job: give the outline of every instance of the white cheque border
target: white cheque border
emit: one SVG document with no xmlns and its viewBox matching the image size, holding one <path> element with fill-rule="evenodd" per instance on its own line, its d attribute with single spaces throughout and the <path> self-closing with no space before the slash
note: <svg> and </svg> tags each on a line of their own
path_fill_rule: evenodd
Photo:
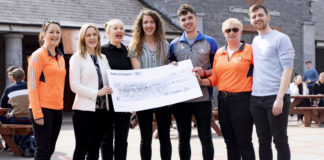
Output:
<svg viewBox="0 0 324 160">
<path fill-rule="evenodd" d="M 113 90 L 112 98 L 115 112 L 129 112 L 138 111 L 156 108 L 182 102 L 202 96 L 202 92 L 194 73 L 192 71 L 193 66 L 192 65 L 191 60 L 186 60 L 178 63 L 178 66 L 168 65 L 148 69 L 132 70 L 107 70 L 109 83 Z"/>
</svg>

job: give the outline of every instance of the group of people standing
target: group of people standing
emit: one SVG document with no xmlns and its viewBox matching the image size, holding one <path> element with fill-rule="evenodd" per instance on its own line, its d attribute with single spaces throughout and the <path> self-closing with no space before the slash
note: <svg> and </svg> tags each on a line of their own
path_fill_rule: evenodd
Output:
<svg viewBox="0 0 324 160">
<path fill-rule="evenodd" d="M 323 72 L 319 74 L 318 73 L 313 67 L 312 69 L 312 62 L 310 61 L 306 61 L 306 71 L 305 71 L 303 76 L 299 74 L 296 74 L 291 84 L 290 85 L 291 95 L 324 95 L 324 72 Z M 320 98 L 322 99 L 303 99 L 298 105 L 297 103 L 297 107 L 305 107 L 315 105 L 322 107 L 324 107 L 324 98 Z M 303 115 L 299 114 L 297 118 L 298 123 L 301 124 L 303 123 Z M 293 99 L 290 100 L 293 101 Z"/>
<path fill-rule="evenodd" d="M 251 23 L 257 30 L 259 34 L 250 45 L 241 40 L 243 25 L 238 19 L 230 18 L 223 22 L 222 31 L 227 43 L 224 47 L 219 48 L 215 39 L 202 33 L 197 30 L 198 17 L 192 6 L 185 4 L 178 9 L 179 24 L 185 32 L 169 44 L 166 40 L 161 17 L 157 12 L 148 9 L 142 10 L 135 20 L 132 41 L 128 49 L 122 42 L 124 35 L 124 26 L 122 20 L 116 19 L 108 21 L 105 25 L 105 30 L 109 38 L 108 44 L 100 47 L 100 36 L 98 28 L 93 24 L 89 23 L 82 25 L 79 36 L 78 51 L 70 58 L 70 69 L 69 73 L 71 89 L 76 95 L 73 105 L 73 123 L 76 143 L 73 160 L 98 159 L 100 147 L 102 159 L 106 160 L 110 159 L 125 160 L 127 153 L 127 140 L 131 113 L 115 112 L 111 97 L 113 91 L 108 82 L 106 70 L 111 69 L 128 70 L 158 67 L 170 63 L 176 66 L 179 61 L 190 59 L 193 64 L 195 73 L 202 90 L 203 96 L 192 100 L 168 106 L 137 112 L 141 136 L 140 154 L 143 160 L 151 159 L 152 127 L 153 114 L 155 114 L 159 133 L 161 159 L 170 160 L 172 152 L 170 137 L 171 112 L 175 116 L 179 137 L 179 155 L 181 160 L 188 160 L 191 156 L 191 149 L 190 144 L 192 115 L 196 119 L 199 138 L 202 145 L 203 160 L 213 160 L 214 152 L 211 130 L 211 120 L 212 108 L 210 100 L 210 91 L 208 87 L 217 86 L 219 90 L 218 100 L 219 104 L 219 120 L 227 148 L 228 159 L 235 160 L 243 159 L 250 160 L 256 159 L 252 142 L 252 127 L 255 122 L 259 142 L 259 152 L 261 160 L 272 159 L 271 141 L 274 141 L 278 154 L 278 160 L 290 160 L 290 153 L 287 132 L 288 115 L 290 100 L 288 88 L 293 68 L 294 50 L 288 36 L 270 28 L 268 23 L 270 19 L 267 9 L 261 5 L 252 5 L 249 11 Z M 54 151 L 57 138 L 61 127 L 62 119 L 64 81 L 66 74 L 65 64 L 62 52 L 57 47 L 61 38 L 61 25 L 53 20 L 44 23 L 40 36 L 40 48 L 34 52 L 29 59 L 28 72 L 28 90 L 36 144 L 35 160 L 49 160 Z"/>
</svg>

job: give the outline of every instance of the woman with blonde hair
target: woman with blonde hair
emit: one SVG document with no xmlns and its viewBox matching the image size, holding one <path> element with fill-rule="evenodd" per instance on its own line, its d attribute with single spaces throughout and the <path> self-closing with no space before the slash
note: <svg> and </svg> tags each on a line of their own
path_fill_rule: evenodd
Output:
<svg viewBox="0 0 324 160">
<path fill-rule="evenodd" d="M 157 12 L 152 10 L 145 9 L 140 12 L 135 21 L 133 28 L 133 38 L 130 47 L 130 56 L 133 69 L 138 69 L 151 68 L 160 66 L 164 65 L 168 63 L 168 59 L 169 43 L 165 39 L 165 35 L 162 20 L 160 16 Z M 160 143 L 160 154 L 162 160 L 171 160 L 171 156 L 172 150 L 170 139 L 170 134 L 171 112 L 168 106 L 158 108 L 141 111 L 138 111 L 136 114 L 138 118 L 141 136 L 141 142 L 140 151 L 142 160 L 147 160 L 151 159 L 152 151 L 151 147 L 152 139 L 152 125 L 153 115 L 155 115 Z"/>
<path fill-rule="evenodd" d="M 105 114 L 109 107 L 107 94 L 112 94 L 112 89 L 108 86 L 108 82 L 106 70 L 110 68 L 105 55 L 101 54 L 100 39 L 99 31 L 95 25 L 91 23 L 86 23 L 81 27 L 79 35 L 78 46 L 78 51 L 70 58 L 70 82 L 71 90 L 76 94 L 74 102 L 72 107 L 73 111 L 73 124 L 76 142 L 73 156 L 73 160 L 84 160 L 85 158 L 93 160 L 99 158 L 99 150 L 104 132 L 104 128 L 102 124 L 107 122 L 103 121 Z"/>
<path fill-rule="evenodd" d="M 130 113 L 126 112 L 115 112 L 111 96 L 108 96 L 109 102 L 109 110 L 106 114 L 106 118 L 103 120 L 106 122 L 105 127 L 105 134 L 102 142 L 101 149 L 102 160 L 110 160 L 114 159 L 119 160 L 126 160 L 128 143 L 127 142 L 130 120 Z M 105 30 L 107 34 L 110 42 L 102 47 L 102 53 L 106 55 L 111 69 L 126 70 L 132 69 L 132 67 L 128 56 L 128 51 L 126 47 L 122 42 L 125 34 L 123 22 L 118 19 L 112 19 L 105 24 Z"/>
<path fill-rule="evenodd" d="M 36 151 L 35 152 L 35 160 L 46 160 L 50 159 L 55 149 L 56 142 L 61 128 L 62 121 L 63 99 L 65 79 L 66 72 L 63 54 L 58 48 L 61 38 L 61 27 L 59 22 L 53 21 L 46 21 L 43 25 L 39 37 L 39 42 L 41 47 L 32 53 L 28 60 L 28 76 L 27 81 L 29 100 L 29 108 L 31 109 L 30 113 L 34 131 Z"/>
<path fill-rule="evenodd" d="M 201 79 L 204 75 L 204 71 L 200 68 L 193 68 L 196 72 L 199 83 L 203 86 L 217 86 L 219 91 L 218 98 L 218 102 L 219 106 L 218 110 L 219 114 L 219 121 L 227 149 L 227 158 L 230 160 L 255 160 L 255 155 L 252 140 L 253 120 L 249 109 L 251 92 L 252 90 L 252 79 L 253 61 L 252 46 L 240 40 L 241 38 L 243 27 L 242 23 L 236 18 L 229 18 L 222 23 L 222 31 L 226 40 L 227 44 L 223 47 L 217 50 L 214 59 L 213 67 L 211 76 L 207 78 Z"/>
</svg>

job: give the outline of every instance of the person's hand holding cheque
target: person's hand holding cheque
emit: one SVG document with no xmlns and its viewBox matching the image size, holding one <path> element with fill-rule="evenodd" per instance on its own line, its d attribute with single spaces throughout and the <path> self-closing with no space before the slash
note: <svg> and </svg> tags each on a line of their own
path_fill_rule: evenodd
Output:
<svg viewBox="0 0 324 160">
<path fill-rule="evenodd" d="M 200 85 L 205 86 L 210 86 L 210 81 L 206 78 L 210 76 L 211 76 L 211 72 L 213 71 L 209 70 L 203 70 L 202 67 L 194 67 L 192 70 L 192 72 L 195 72 L 197 79 Z"/>
</svg>

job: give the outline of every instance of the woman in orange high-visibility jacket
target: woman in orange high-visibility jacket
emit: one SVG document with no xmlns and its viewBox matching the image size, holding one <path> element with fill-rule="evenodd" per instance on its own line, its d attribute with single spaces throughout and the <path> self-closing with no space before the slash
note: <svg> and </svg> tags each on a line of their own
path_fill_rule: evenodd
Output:
<svg viewBox="0 0 324 160">
<path fill-rule="evenodd" d="M 35 160 L 49 160 L 55 149 L 55 145 L 61 128 L 63 103 L 63 96 L 66 72 L 63 54 L 58 48 L 61 37 L 61 27 L 59 23 L 54 21 L 48 21 L 43 24 L 39 37 L 40 48 L 35 51 L 28 60 L 28 91 L 31 111 L 30 113 L 33 125 L 36 147 L 35 156 Z"/>
</svg>

